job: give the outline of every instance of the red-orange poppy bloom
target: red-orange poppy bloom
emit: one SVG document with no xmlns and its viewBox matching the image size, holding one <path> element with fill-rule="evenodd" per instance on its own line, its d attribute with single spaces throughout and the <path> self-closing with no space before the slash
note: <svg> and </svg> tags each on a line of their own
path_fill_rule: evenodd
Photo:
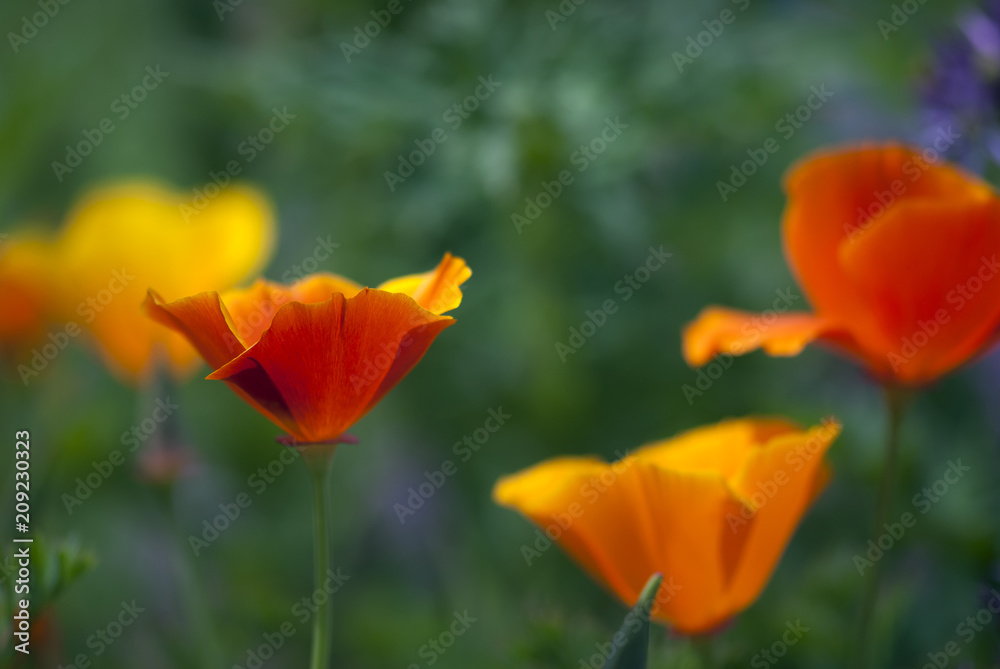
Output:
<svg viewBox="0 0 1000 669">
<path fill-rule="evenodd" d="M 518 510 L 539 526 L 538 539 L 521 547 L 528 564 L 547 538 L 558 542 L 594 579 L 608 587 L 627 605 L 634 606 L 648 577 L 657 572 L 664 576 L 651 617 L 689 635 L 710 631 L 750 605 L 763 589 L 800 519 L 830 477 L 823 456 L 839 432 L 839 424 L 831 421 L 806 431 L 780 419 L 743 419 L 696 429 L 669 440 L 642 447 L 611 465 L 594 457 L 559 457 L 500 480 L 493 490 L 496 503 Z"/>
<path fill-rule="evenodd" d="M 786 180 L 788 199 L 783 225 L 786 257 L 813 309 L 813 313 L 751 313 L 709 306 L 684 332 L 684 356 L 691 365 L 703 365 L 718 353 L 740 354 L 760 347 L 772 355 L 796 355 L 807 344 L 817 339 L 831 344 L 863 362 L 882 381 L 906 385 L 927 383 L 957 367 L 993 343 L 1000 320 L 1000 199 L 986 183 L 952 165 L 933 161 L 937 154 L 890 144 L 819 153 L 792 169 Z"/>
<path fill-rule="evenodd" d="M 166 303 L 151 289 L 144 305 L 152 318 L 185 336 L 214 370 L 207 378 L 225 381 L 241 398 L 285 431 L 297 443 L 329 442 L 344 438 L 344 432 L 364 415 L 419 362 L 437 335 L 455 320 L 442 314 L 459 306 L 462 296 L 460 285 L 472 274 L 463 260 L 447 254 L 435 270 L 388 281 L 375 289 L 365 288 L 347 279 L 329 274 L 315 274 L 288 287 L 260 279 L 248 289 L 224 293 L 208 292 Z"/>
</svg>

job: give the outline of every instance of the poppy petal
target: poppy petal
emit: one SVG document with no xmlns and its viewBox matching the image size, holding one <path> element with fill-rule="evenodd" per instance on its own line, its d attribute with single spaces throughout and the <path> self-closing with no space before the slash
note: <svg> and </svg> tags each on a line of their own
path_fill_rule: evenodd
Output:
<svg viewBox="0 0 1000 669">
<path fill-rule="evenodd" d="M 799 312 L 767 315 L 767 320 L 760 314 L 720 307 L 706 307 L 696 319 L 685 327 L 682 337 L 683 356 L 690 366 L 700 366 L 706 364 L 717 354 L 724 353 L 739 355 L 761 348 L 772 356 L 793 356 L 798 354 L 806 345 L 819 337 L 830 333 L 832 327 L 827 321 L 812 314 Z"/>
<path fill-rule="evenodd" d="M 244 348 L 233 333 L 226 312 L 216 292 L 206 292 L 172 302 L 165 302 L 159 294 L 150 289 L 142 306 L 153 320 L 183 335 L 213 369 L 217 369 L 243 352 Z"/>
<path fill-rule="evenodd" d="M 982 201 L 991 197 L 991 190 L 987 184 L 946 163 L 928 164 L 920 155 L 908 148 L 897 144 L 852 147 L 812 155 L 793 167 L 786 176 L 785 187 L 788 197 L 783 224 L 786 253 L 789 263 L 816 311 L 839 322 L 854 323 L 854 330 L 868 330 L 868 323 L 858 321 L 864 316 L 856 307 L 852 291 L 844 290 L 845 275 L 840 265 L 840 247 L 863 237 L 881 225 L 882 212 L 891 211 L 900 203 L 910 200 L 943 199 L 947 201 Z"/>
<path fill-rule="evenodd" d="M 497 504 L 520 512 L 547 533 L 554 522 L 552 532 L 559 530 L 558 540 L 562 548 L 583 567 L 590 576 L 600 583 L 605 584 L 618 595 L 631 593 L 632 589 L 629 579 L 623 578 L 606 544 L 615 538 L 594 540 L 591 534 L 576 526 L 584 508 L 589 512 L 590 501 L 598 490 L 592 484 L 609 470 L 608 464 L 594 457 L 562 457 L 548 460 L 518 473 L 501 478 L 494 487 L 492 497 Z M 631 540 L 627 528 L 622 526 L 619 538 L 623 543 Z M 633 576 L 638 579 L 639 569 Z"/>
<path fill-rule="evenodd" d="M 429 272 L 411 275 L 390 280 L 380 285 L 380 290 L 410 295 L 422 307 L 435 314 L 442 314 L 458 307 L 462 299 L 461 285 L 471 276 L 471 270 L 463 260 L 447 252 L 437 267 Z"/>
<path fill-rule="evenodd" d="M 985 202 L 900 202 L 887 212 L 878 225 L 867 231 L 855 244 L 845 246 L 839 256 L 849 281 L 856 287 L 856 310 L 869 312 L 877 317 L 878 337 L 866 342 L 868 362 L 878 373 L 909 383 L 918 383 L 938 377 L 970 358 L 991 340 L 1000 322 L 1000 267 L 995 253 L 983 250 L 1000 249 L 1000 202 L 991 198 Z"/>
<path fill-rule="evenodd" d="M 279 308 L 270 326 L 253 346 L 207 378 L 228 381 L 256 400 L 255 406 L 274 404 L 280 398 L 294 420 L 295 426 L 281 425 L 302 442 L 326 441 L 337 437 L 370 410 L 378 400 L 416 364 L 439 333 L 455 321 L 449 317 L 436 316 L 419 307 L 409 296 L 365 288 L 351 299 L 338 292 L 325 302 L 308 304 L 293 301 Z"/>
<path fill-rule="evenodd" d="M 707 474 L 712 473 L 719 474 L 729 481 L 740 475 L 748 458 L 763 444 L 775 437 L 800 431 L 796 425 L 784 419 L 756 418 L 747 418 L 723 421 L 714 425 L 696 428 L 672 438 L 644 446 L 632 452 L 633 456 L 649 463 L 676 471 Z"/>
<path fill-rule="evenodd" d="M 634 456 L 609 465 L 592 458 L 561 458 L 546 462 L 499 481 L 493 493 L 497 502 L 521 512 L 541 528 L 557 531 L 559 543 L 594 579 L 610 588 L 622 601 L 634 605 L 649 575 L 658 571 L 664 574 L 665 582 L 677 585 L 676 592 L 660 600 L 652 616 L 687 632 L 703 631 L 723 621 L 729 614 L 717 611 L 727 570 L 734 561 L 725 554 L 724 535 L 720 530 L 721 518 L 739 508 L 721 476 L 698 474 L 684 474 L 657 467 Z"/>
<path fill-rule="evenodd" d="M 334 293 L 340 293 L 349 298 L 357 294 L 361 287 L 348 279 L 335 275 L 325 273 L 312 275 L 289 286 L 259 279 L 249 288 L 227 291 L 221 297 L 230 314 L 235 332 L 246 347 L 250 347 L 258 341 L 262 333 L 269 328 L 274 315 L 281 306 L 293 301 L 308 303 L 326 302 Z"/>
<path fill-rule="evenodd" d="M 644 463 L 640 460 L 621 477 L 621 489 L 641 491 L 641 505 L 618 510 L 617 517 L 628 511 L 642 519 L 642 545 L 651 545 L 652 562 L 646 563 L 646 570 L 657 571 L 674 578 L 678 589 L 668 600 L 660 602 L 652 617 L 688 634 L 706 631 L 724 623 L 734 612 L 725 607 L 725 591 L 737 565 L 742 546 L 727 531 L 724 519 L 738 512 L 742 505 L 733 495 L 726 481 L 719 475 L 682 473 Z M 633 584 L 634 593 L 627 601 L 634 602 L 642 588 L 642 583 Z M 628 552 L 628 543 L 621 550 Z"/>
<path fill-rule="evenodd" d="M 732 534 L 746 536 L 729 597 L 729 609 L 739 610 L 747 606 L 757 598 L 768 581 L 797 525 L 828 479 L 829 473 L 824 460 L 825 453 L 839 434 L 840 426 L 835 422 L 830 421 L 809 430 L 779 435 L 751 455 L 735 485 L 738 494 L 750 504 L 750 522 L 746 522 L 747 515 L 731 518 L 726 530 Z"/>
</svg>

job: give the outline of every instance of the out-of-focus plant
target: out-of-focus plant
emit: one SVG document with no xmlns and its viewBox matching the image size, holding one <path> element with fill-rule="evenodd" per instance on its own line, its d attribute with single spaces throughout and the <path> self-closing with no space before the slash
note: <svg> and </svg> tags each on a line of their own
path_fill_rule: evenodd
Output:
<svg viewBox="0 0 1000 669">
<path fill-rule="evenodd" d="M 21 620 L 27 620 L 34 638 L 29 648 L 46 648 L 44 636 L 55 623 L 50 617 L 52 604 L 78 579 L 94 567 L 96 558 L 73 541 L 52 542 L 36 535 L 32 542 L 18 543 L 4 551 L 0 568 L 2 595 L 0 599 L 0 665 L 7 667 L 15 666 L 16 647 L 20 642 L 14 635 Z M 19 605 L 23 599 L 30 602 L 26 615 Z"/>
</svg>

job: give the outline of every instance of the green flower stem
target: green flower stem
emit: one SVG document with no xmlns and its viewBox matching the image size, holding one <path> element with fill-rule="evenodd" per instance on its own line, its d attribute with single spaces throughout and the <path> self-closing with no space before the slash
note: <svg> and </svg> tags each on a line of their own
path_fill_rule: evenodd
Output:
<svg viewBox="0 0 1000 669">
<path fill-rule="evenodd" d="M 322 588 L 330 567 L 328 515 L 329 502 L 328 483 L 331 466 L 336 447 L 332 445 L 323 445 L 302 448 L 302 456 L 309 470 L 314 499 L 314 521 L 315 553 L 314 564 L 315 586 L 317 591 Z M 330 662 L 332 627 L 330 597 L 319 606 L 314 617 L 311 663 L 309 669 L 329 669 Z"/>
<path fill-rule="evenodd" d="M 883 527 L 888 521 L 894 499 L 897 475 L 901 424 L 910 395 L 903 389 L 887 385 L 885 389 L 888 409 L 888 427 L 886 459 L 878 492 L 876 511 L 872 536 L 877 537 L 882 531 Z M 872 566 L 864 588 L 859 621 L 859 626 L 853 666 L 863 669 L 869 665 L 871 652 L 870 645 L 870 628 L 873 623 L 875 607 L 878 599 L 881 560 Z"/>
</svg>

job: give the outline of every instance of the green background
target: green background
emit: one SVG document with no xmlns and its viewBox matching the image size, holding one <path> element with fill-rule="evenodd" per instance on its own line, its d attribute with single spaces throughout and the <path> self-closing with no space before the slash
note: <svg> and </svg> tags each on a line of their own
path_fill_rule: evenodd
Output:
<svg viewBox="0 0 1000 669">
<path fill-rule="evenodd" d="M 495 479 L 554 455 L 619 452 L 727 417 L 780 413 L 807 425 L 836 414 L 845 428 L 830 454 L 836 477 L 799 528 L 764 595 L 714 642 L 726 666 L 747 666 L 795 620 L 811 629 L 781 660 L 782 666 L 845 667 L 863 585 L 851 558 L 866 549 L 882 452 L 886 416 L 878 387 L 852 364 L 818 348 L 793 359 L 742 357 L 692 403 L 681 389 L 698 378 L 680 356 L 680 329 L 707 303 L 761 310 L 794 284 L 780 248 L 781 174 L 800 157 L 817 147 L 867 138 L 917 138 L 926 128 L 914 93 L 935 41 L 949 36 L 963 3 L 929 2 L 886 40 L 876 24 L 890 15 L 890 5 L 865 1 L 711 3 L 586 0 L 553 29 L 545 15 L 552 2 L 402 0 L 402 11 L 348 63 L 340 46 L 388 3 L 245 0 L 220 17 L 210 1 L 71 0 L 18 52 L 0 43 L 0 226 L 5 231 L 32 220 L 54 227 L 86 188 L 121 175 L 151 174 L 187 190 L 204 185 L 280 107 L 297 116 L 241 175 L 271 194 L 281 223 L 277 253 L 263 275 L 275 279 L 313 253 L 320 235 L 340 245 L 321 268 L 367 283 L 431 268 L 446 250 L 463 256 L 474 272 L 450 327 L 409 377 L 352 430 L 362 443 L 340 448 L 333 473 L 334 559 L 349 579 L 334 596 L 334 667 L 428 667 L 420 647 L 446 630 L 457 610 L 478 619 L 434 667 L 576 667 L 615 631 L 626 610 L 554 549 L 527 567 L 519 547 L 535 538 L 532 525 L 489 501 Z M 52 619 L 57 631 L 45 668 L 90 652 L 95 667 L 207 667 L 183 593 L 186 573 L 206 603 L 223 667 L 245 666 L 247 651 L 290 619 L 298 630 L 265 667 L 303 667 L 308 655 L 308 625 L 298 625 L 291 608 L 312 590 L 310 498 L 304 467 L 290 466 L 196 559 L 185 540 L 248 486 L 248 477 L 280 455 L 276 429 L 218 383 L 196 379 L 166 392 L 179 406 L 174 427 L 203 463 L 199 474 L 179 484 L 170 502 L 134 476 L 134 455 L 70 516 L 61 501 L 150 409 L 77 343 L 26 389 L 12 372 L 3 378 L 0 418 L 6 432 L 33 431 L 34 526 L 50 538 L 70 537 L 96 556 L 98 566 L 61 596 Z M 956 625 L 981 607 L 997 567 L 997 357 L 955 372 L 922 394 L 907 416 L 895 518 L 957 458 L 973 468 L 884 559 L 885 583 L 876 634 L 884 666 L 919 666 L 956 636 Z M 51 165 L 110 113 L 108 105 L 157 65 L 171 74 L 72 173 L 57 181 Z M 393 509 L 499 406 L 512 418 L 402 525 Z M 555 349 L 660 244 L 674 256 L 577 351 L 562 362 Z M 781 148 L 726 202 L 715 183 L 771 136 Z M 383 174 L 439 126 L 448 137 L 410 178 L 390 192 Z M 147 610 L 98 658 L 85 642 L 133 598 Z M 517 232 L 511 218 L 566 168 L 575 181 L 531 224 Z M 737 18 L 680 73 L 672 55 L 728 7 Z M 652 667 L 695 667 L 687 641 L 655 626 Z M 823 84 L 834 96 L 788 139 L 774 124 Z M 629 126 L 583 173 L 570 156 L 597 136 L 609 116 Z M 502 84 L 455 130 L 442 117 L 489 75 Z M 962 659 L 994 660 L 998 637 L 996 623 L 963 648 Z M 0 6 L 2 32 L 16 31 L 38 5 L 18 0 Z M 11 459 L 1 461 L 3 499 L 11 499 Z M 2 504 L 3 538 L 9 535 L 11 503 Z"/>
</svg>

